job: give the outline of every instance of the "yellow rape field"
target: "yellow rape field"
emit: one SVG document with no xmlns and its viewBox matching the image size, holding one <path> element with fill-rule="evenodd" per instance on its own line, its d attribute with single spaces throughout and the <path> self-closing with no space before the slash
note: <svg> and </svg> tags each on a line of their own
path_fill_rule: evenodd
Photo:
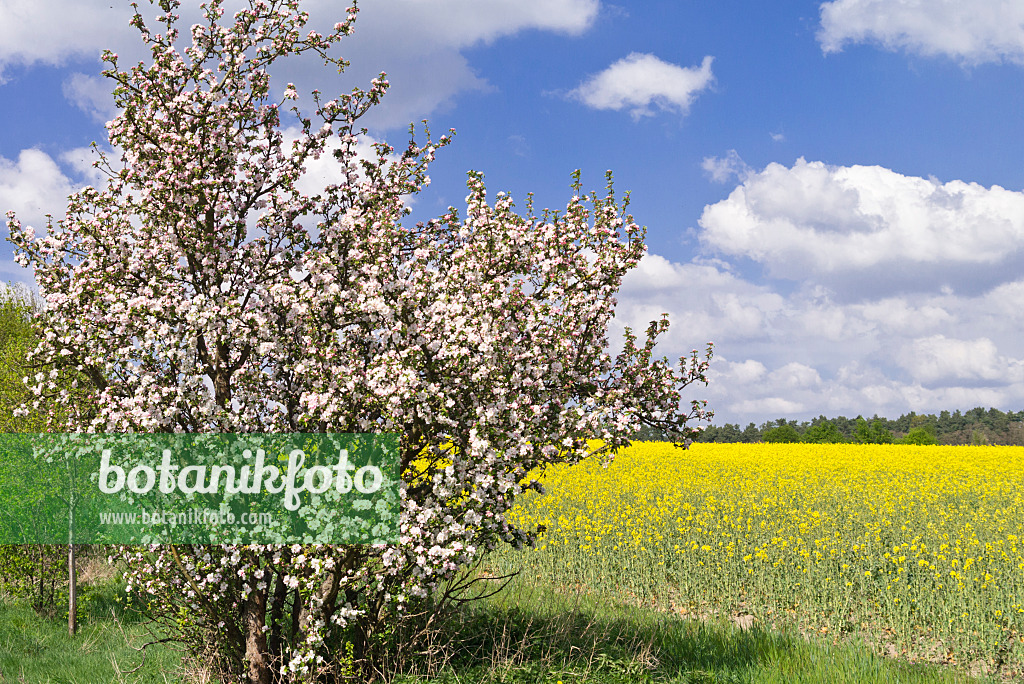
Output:
<svg viewBox="0 0 1024 684">
<path fill-rule="evenodd" d="M 548 493 L 524 495 L 511 514 L 525 528 L 546 527 L 535 548 L 524 554 L 498 553 L 493 560 L 502 569 L 521 569 L 564 585 L 578 585 L 682 611 L 746 613 L 767 624 L 792 624 L 830 640 L 854 635 L 907 657 L 1011 667 L 1024 659 L 1024 447 L 964 447 L 881 445 L 694 444 L 689 452 L 664 443 L 636 443 L 606 468 L 595 460 L 552 468 L 541 476 Z"/>
</svg>

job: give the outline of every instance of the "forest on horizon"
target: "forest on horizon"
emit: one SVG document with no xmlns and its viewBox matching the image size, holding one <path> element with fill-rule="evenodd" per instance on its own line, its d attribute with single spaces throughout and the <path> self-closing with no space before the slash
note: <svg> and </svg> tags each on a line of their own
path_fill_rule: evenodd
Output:
<svg viewBox="0 0 1024 684">
<path fill-rule="evenodd" d="M 995 408 L 976 407 L 965 412 L 943 410 L 938 415 L 909 412 L 893 420 L 875 415 L 868 419 L 859 414 L 855 419 L 841 416 L 831 418 L 821 415 L 809 421 L 803 421 L 781 418 L 758 425 L 752 422 L 742 429 L 739 424 L 710 425 L 695 441 L 709 443 L 802 442 L 813 443 L 900 443 L 956 445 L 1024 445 L 1024 410 L 1004 412 Z M 635 436 L 636 440 L 673 441 L 671 434 L 661 430 L 642 428 Z"/>
</svg>

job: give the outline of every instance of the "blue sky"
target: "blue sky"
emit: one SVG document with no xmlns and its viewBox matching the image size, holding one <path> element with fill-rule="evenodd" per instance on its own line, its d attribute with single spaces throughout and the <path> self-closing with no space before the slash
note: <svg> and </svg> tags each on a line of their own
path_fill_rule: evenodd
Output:
<svg viewBox="0 0 1024 684">
<path fill-rule="evenodd" d="M 573 169 L 581 168 L 586 188 L 602 189 L 605 169 L 614 170 L 617 189 L 631 191 L 633 215 L 648 228 L 649 255 L 623 285 L 614 334 L 668 312 L 674 325 L 659 350 L 672 358 L 714 340 L 717 349 L 709 387 L 695 393 L 711 400 L 718 424 L 831 415 L 887 415 L 989 406 L 1024 409 L 1024 162 L 1024 5 L 1014 0 L 654 1 L 613 3 L 596 0 L 365 0 L 354 34 L 339 50 L 353 65 L 342 77 L 307 62 L 285 65 L 272 84 L 341 93 L 385 70 L 393 87 L 368 125 L 372 136 L 401 145 L 409 122 L 429 119 L 432 131 L 458 130 L 453 146 L 443 150 L 431 171 L 432 185 L 413 205 L 418 216 L 434 215 L 464 200 L 466 170 L 483 171 L 491 194 L 503 189 L 521 201 L 532 191 L 539 206 L 564 207 Z M 67 193 L 91 181 L 87 146 L 106 141 L 103 123 L 116 115 L 98 57 L 103 47 L 115 50 L 126 66 L 144 56 L 121 0 L 3 0 L 0 14 L 0 211 L 15 208 L 24 222 L 42 224 L 44 213 L 62 214 Z M 305 3 L 315 28 L 343 19 L 343 4 L 318 0 Z M 0 277 L 29 283 L 32 276 L 13 264 L 9 247 L 0 250 Z M 198 21 L 198 3 L 183 3 L 182 24 Z"/>
</svg>

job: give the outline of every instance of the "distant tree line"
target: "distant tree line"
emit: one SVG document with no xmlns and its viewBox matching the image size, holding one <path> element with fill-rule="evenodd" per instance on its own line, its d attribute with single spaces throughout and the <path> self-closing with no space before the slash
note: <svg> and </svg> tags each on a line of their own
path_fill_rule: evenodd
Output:
<svg viewBox="0 0 1024 684">
<path fill-rule="evenodd" d="M 894 420 L 875 415 L 869 420 L 860 415 L 855 418 L 839 417 L 827 418 L 823 415 L 809 421 L 799 422 L 782 418 L 757 425 L 752 422 L 742 429 L 739 424 L 726 424 L 708 427 L 695 439 L 700 442 L 739 443 L 773 442 L 780 443 L 882 443 L 965 445 L 1024 445 L 1024 410 L 1017 412 L 1003 412 L 998 409 L 977 407 L 965 412 L 959 410 L 928 414 L 907 413 Z M 672 435 L 657 430 L 645 429 L 637 433 L 636 440 L 673 441 Z"/>
<path fill-rule="evenodd" d="M 46 417 L 37 412 L 16 416 L 13 411 L 23 404 L 33 402 L 34 396 L 22 379 L 46 369 L 30 365 L 26 357 L 39 340 L 32 324 L 32 314 L 42 307 L 42 303 L 33 292 L 24 286 L 0 283 L 0 433 L 29 433 L 46 431 Z M 0 593 L 26 597 L 38 614 L 52 617 L 58 615 L 69 600 L 68 547 L 60 545 L 27 544 L 23 545 L 0 545 Z M 0 487 L 4 487 L 11 478 L 21 476 L 0 464 Z"/>
</svg>

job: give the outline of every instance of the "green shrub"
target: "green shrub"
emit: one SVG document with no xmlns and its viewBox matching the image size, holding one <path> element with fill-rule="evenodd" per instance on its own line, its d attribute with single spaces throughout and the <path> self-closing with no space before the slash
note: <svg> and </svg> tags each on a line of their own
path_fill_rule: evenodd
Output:
<svg viewBox="0 0 1024 684">
<path fill-rule="evenodd" d="M 793 426 L 786 424 L 766 430 L 763 434 L 763 441 L 770 443 L 794 443 L 802 441 L 800 435 Z"/>
<path fill-rule="evenodd" d="M 910 430 L 900 443 L 904 444 L 921 445 L 936 445 L 937 441 L 932 431 L 924 427 L 915 427 Z"/>
<path fill-rule="evenodd" d="M 824 421 L 808 428 L 805 432 L 802 438 L 802 442 L 809 443 L 825 444 L 836 443 L 844 443 L 847 441 L 835 424 L 830 421 Z"/>
</svg>

